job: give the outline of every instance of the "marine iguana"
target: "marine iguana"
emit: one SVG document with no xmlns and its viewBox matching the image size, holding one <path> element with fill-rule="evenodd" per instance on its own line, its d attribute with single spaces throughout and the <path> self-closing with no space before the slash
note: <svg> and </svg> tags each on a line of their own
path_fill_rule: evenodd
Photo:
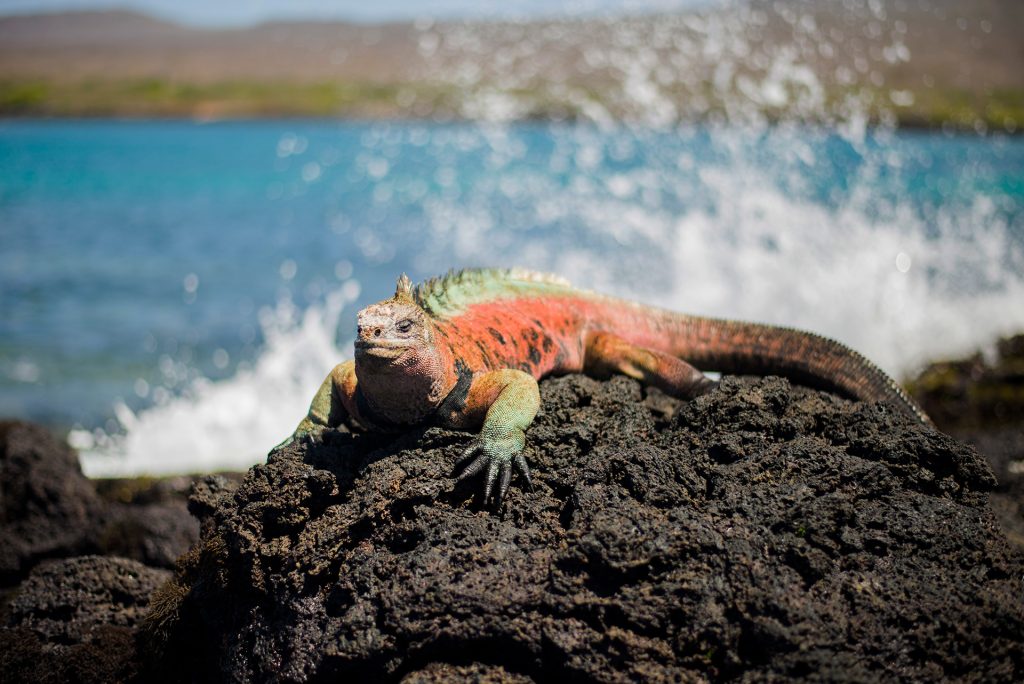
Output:
<svg viewBox="0 0 1024 684">
<path fill-rule="evenodd" d="M 398 279 L 395 296 L 359 311 L 354 359 L 337 365 L 324 381 L 295 432 L 275 449 L 301 438 L 312 438 L 343 423 L 369 430 L 390 431 L 426 421 L 456 429 L 481 431 L 463 454 L 461 480 L 484 471 L 484 504 L 493 498 L 500 507 L 515 468 L 532 489 L 528 465 L 523 455 L 525 434 L 540 406 L 538 380 L 548 375 L 581 372 L 599 379 L 619 372 L 685 400 L 707 392 L 717 385 L 697 368 L 731 373 L 776 374 L 853 399 L 890 402 L 898 409 L 928 425 L 929 417 L 892 379 L 862 355 L 837 342 L 815 334 L 782 327 L 686 315 L 576 289 L 557 276 L 521 270 L 482 269 L 453 272 L 414 287 L 404 274 Z"/>
</svg>

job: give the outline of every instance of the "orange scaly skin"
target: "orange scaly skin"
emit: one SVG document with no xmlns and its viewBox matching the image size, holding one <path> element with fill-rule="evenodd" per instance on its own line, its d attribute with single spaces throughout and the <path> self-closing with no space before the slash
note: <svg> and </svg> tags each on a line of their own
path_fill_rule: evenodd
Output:
<svg viewBox="0 0 1024 684">
<path fill-rule="evenodd" d="M 522 271 L 479 270 L 453 273 L 414 288 L 403 274 L 394 297 L 360 311 L 355 359 L 335 367 L 314 398 L 308 414 L 287 442 L 345 423 L 372 430 L 390 430 L 426 421 L 481 433 L 463 454 L 469 463 L 459 479 L 485 471 L 484 502 L 494 493 L 500 506 L 515 468 L 530 485 L 529 470 L 522 455 L 526 431 L 540 406 L 537 380 L 548 375 L 580 372 L 599 377 L 621 372 L 684 399 L 710 391 L 716 384 L 682 358 L 708 370 L 786 375 L 802 383 L 861 400 L 887 400 L 925 424 L 931 421 L 885 373 L 855 352 L 829 339 L 786 328 L 689 316 L 575 289 L 556 277 Z"/>
</svg>

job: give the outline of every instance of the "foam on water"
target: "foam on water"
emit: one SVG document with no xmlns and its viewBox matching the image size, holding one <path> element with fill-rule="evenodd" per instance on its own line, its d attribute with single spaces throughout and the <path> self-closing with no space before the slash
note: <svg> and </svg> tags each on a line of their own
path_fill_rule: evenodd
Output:
<svg viewBox="0 0 1024 684">
<path fill-rule="evenodd" d="M 804 328 L 839 339 L 868 356 L 897 378 L 909 376 L 927 361 L 969 353 L 1001 336 L 1024 329 L 1024 277 L 1006 266 L 1005 255 L 1014 249 L 1004 229 L 996 224 L 980 198 L 967 217 L 948 217 L 938 237 L 929 235 L 929 227 L 906 211 L 878 222 L 851 208 L 834 212 L 794 200 L 776 191 L 750 191 L 740 194 L 722 217 L 699 213 L 681 217 L 674 226 L 673 263 L 679 274 L 664 304 L 713 315 L 763 321 Z M 987 227 L 968 238 L 954 230 L 962 220 Z M 723 240 L 720 228 L 724 219 L 743 227 L 732 240 Z M 984 286 L 974 278 L 990 270 Z M 1019 250 L 1014 261 L 1021 263 Z"/>
<path fill-rule="evenodd" d="M 615 193 L 613 187 L 663 189 L 680 179 L 642 169 L 613 179 L 611 193 L 597 189 L 565 204 L 596 234 L 606 233 L 625 246 L 623 252 L 639 251 L 648 265 L 644 281 L 637 278 L 635 261 L 625 268 L 583 247 L 531 265 L 553 268 L 584 284 L 685 312 L 796 326 L 834 337 L 861 351 L 898 379 L 908 377 L 930 360 L 968 354 L 1024 327 L 1024 241 L 1012 235 L 998 195 L 976 194 L 964 202 L 950 202 L 925 218 L 909 199 L 885 200 L 880 168 L 901 165 L 900 155 L 887 148 L 860 151 L 868 161 L 850 180 L 853 187 L 846 198 L 834 204 L 811 199 L 785 189 L 780 175 L 798 176 L 791 167 L 756 164 L 740 150 L 750 134 L 721 129 L 716 139 L 734 138 L 727 161 L 700 171 L 701 207 L 677 213 L 638 199 L 633 192 Z M 813 135 L 775 130 L 771 135 L 784 141 L 793 155 L 811 158 L 818 153 L 804 144 Z"/>
<path fill-rule="evenodd" d="M 263 311 L 261 318 L 266 344 L 255 363 L 223 381 L 213 382 L 202 378 L 192 383 L 185 391 L 136 414 L 121 401 L 114 408 L 124 432 L 110 435 L 101 429 L 71 431 L 68 443 L 80 450 L 83 470 L 88 477 L 103 477 L 242 470 L 263 459 L 270 448 L 291 433 L 326 374 L 345 354 L 335 341 L 339 317 L 351 297 L 342 289 L 328 295 L 323 303 L 300 312 L 289 300 L 282 300 L 276 308 Z"/>
<path fill-rule="evenodd" d="M 583 244 L 554 253 L 527 253 L 526 266 L 557 271 L 580 284 L 686 312 L 761 321 L 804 328 L 834 337 L 865 353 L 895 377 L 907 377 L 929 360 L 968 353 L 1024 326 L 1024 255 L 990 197 L 976 197 L 970 206 L 940 210 L 934 223 L 926 221 L 908 206 L 898 205 L 882 217 L 872 216 L 857 201 L 835 208 L 789 196 L 761 174 L 746 176 L 737 168 L 710 183 L 712 209 L 675 212 L 646 209 L 630 201 L 596 196 L 564 204 L 566 211 L 574 212 L 597 234 L 606 233 L 625 245 L 621 253 L 646 252 L 645 243 L 661 246 L 662 254 L 646 254 L 648 266 L 638 278 L 633 258 L 625 268 L 618 258 L 606 259 Z"/>
</svg>

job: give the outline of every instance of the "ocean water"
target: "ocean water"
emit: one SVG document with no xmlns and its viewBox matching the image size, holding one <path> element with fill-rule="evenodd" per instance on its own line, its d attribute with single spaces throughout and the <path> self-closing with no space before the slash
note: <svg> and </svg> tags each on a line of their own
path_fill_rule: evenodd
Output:
<svg viewBox="0 0 1024 684">
<path fill-rule="evenodd" d="M 400 272 L 418 280 L 464 266 L 515 266 L 558 272 L 579 285 L 683 311 L 799 326 L 837 338 L 860 350 L 899 378 L 928 360 L 987 347 L 1000 335 L 1024 330 L 1024 138 L 849 128 L 702 126 L 665 130 L 588 125 L 282 121 L 244 122 L 0 121 L 0 415 L 41 421 L 69 432 L 89 475 L 183 472 L 247 467 L 292 431 L 329 368 L 350 355 L 356 310 L 389 295 Z"/>
</svg>

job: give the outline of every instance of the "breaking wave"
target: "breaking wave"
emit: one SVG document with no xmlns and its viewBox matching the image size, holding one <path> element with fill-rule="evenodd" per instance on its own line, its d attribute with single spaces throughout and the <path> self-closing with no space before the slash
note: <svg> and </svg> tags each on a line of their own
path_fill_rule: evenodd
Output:
<svg viewBox="0 0 1024 684">
<path fill-rule="evenodd" d="M 115 404 L 115 414 L 123 430 L 111 435 L 101 429 L 70 431 L 69 443 L 80 450 L 83 470 L 90 477 L 105 477 L 242 470 L 261 460 L 269 449 L 291 433 L 326 374 L 345 354 L 335 341 L 338 319 L 347 301 L 344 291 L 329 294 L 322 304 L 300 311 L 288 300 L 281 301 L 275 308 L 263 310 L 261 318 L 265 344 L 255 362 L 238 370 L 231 378 L 215 382 L 200 377 L 179 394 L 164 394 L 156 404 L 136 414 L 122 400 Z"/>
</svg>

